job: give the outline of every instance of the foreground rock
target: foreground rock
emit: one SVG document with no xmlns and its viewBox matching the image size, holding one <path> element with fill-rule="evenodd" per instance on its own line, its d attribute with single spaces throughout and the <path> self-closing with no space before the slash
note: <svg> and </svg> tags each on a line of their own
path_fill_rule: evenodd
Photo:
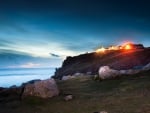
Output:
<svg viewBox="0 0 150 113">
<path fill-rule="evenodd" d="M 54 79 L 46 79 L 48 80 L 37 81 L 32 84 L 27 84 L 24 86 L 23 97 L 26 96 L 37 96 L 43 98 L 47 98 L 51 97 L 56 96 L 59 94 L 59 91 L 56 83 Z"/>
<path fill-rule="evenodd" d="M 23 88 L 21 87 L 12 87 L 8 88 L 0 88 L 0 103 L 2 104 L 6 102 L 8 102 L 11 101 L 9 102 L 14 101 L 20 101 L 21 100 L 21 96 Z"/>
</svg>

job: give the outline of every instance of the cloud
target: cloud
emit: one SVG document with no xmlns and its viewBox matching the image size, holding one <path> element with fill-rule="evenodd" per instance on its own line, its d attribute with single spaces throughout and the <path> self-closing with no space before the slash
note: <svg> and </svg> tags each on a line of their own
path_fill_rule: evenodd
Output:
<svg viewBox="0 0 150 113">
<path fill-rule="evenodd" d="M 77 55 L 82 53 L 92 51 L 96 47 L 100 45 L 108 45 L 111 43 L 115 43 L 119 42 L 120 37 L 124 36 L 125 38 L 127 37 L 134 36 L 133 28 L 145 28 L 149 25 L 145 24 L 141 27 L 137 27 L 135 22 L 132 23 L 136 25 L 130 24 L 134 19 L 129 22 L 129 25 L 125 23 L 126 24 L 118 24 L 115 18 L 110 19 L 111 21 L 105 20 L 107 21 L 96 19 L 89 18 L 89 21 L 85 21 L 85 19 L 74 18 L 74 16 L 61 16 L 65 14 L 60 11 L 56 12 L 47 11 L 50 13 L 45 12 L 46 8 L 45 5 L 49 7 L 50 3 L 42 2 L 38 2 L 34 3 L 28 7 L 22 3 L 17 3 L 13 1 L 12 3 L 9 2 L 10 5 L 7 6 L 6 9 L 11 9 L 10 6 L 12 6 L 12 11 L 17 13 L 7 12 L 6 13 L 4 9 L 4 5 L 0 4 L 1 7 L 0 8 L 3 13 L 0 14 L 0 51 L 9 51 L 12 53 L 18 52 L 32 56 L 36 57 L 51 58 L 58 58 Z M 41 11 L 36 14 L 30 6 L 38 5 L 40 8 L 43 3 L 44 7 L 40 10 L 44 9 L 45 14 Z M 149 34 L 146 39 L 141 38 L 145 36 L 138 35 L 140 38 L 135 37 L 139 41 L 146 40 L 143 42 L 149 45 Z M 13 5 L 19 5 L 20 10 L 15 9 Z M 125 35 L 130 33 L 124 31 L 129 31 L 131 32 L 129 36 Z M 78 3 L 75 4 L 69 3 L 75 7 Z M 24 12 L 24 8 L 30 8 Z M 122 21 L 126 20 L 126 18 L 123 18 Z M 128 29 L 128 26 L 132 28 Z M 94 11 L 92 14 L 96 12 Z M 144 25 L 148 25 L 146 26 L 144 27 Z M 52 5 L 54 9 L 54 6 Z"/>
<path fill-rule="evenodd" d="M 36 57 L 43 57 L 50 58 L 62 56 L 70 56 L 77 55 L 77 51 L 72 50 L 72 48 L 69 48 L 65 46 L 68 44 L 70 45 L 70 43 L 64 43 L 67 41 L 58 41 L 62 39 L 58 39 L 60 38 L 53 40 L 55 39 L 51 39 L 52 35 L 50 38 L 44 33 L 39 33 L 35 32 L 34 34 L 30 34 L 16 35 L 11 35 L 0 37 L 0 51 L 14 51 L 27 54 Z M 52 53 L 51 56 L 50 55 L 51 52 Z M 10 39 L 13 38 L 13 40 Z M 42 38 L 45 37 L 47 38 Z M 49 50 L 50 52 L 49 54 Z"/>
<path fill-rule="evenodd" d="M 30 55 L 17 52 L 11 53 L 14 51 L 5 51 L 3 52 L 4 51 L 0 52 L 0 68 L 31 68 L 35 67 L 39 68 L 52 67 L 60 67 L 63 59 L 61 58 L 50 58 L 36 57 L 30 56 Z"/>
<path fill-rule="evenodd" d="M 40 66 L 40 64 L 36 63 L 28 62 L 28 63 L 20 65 L 16 65 L 8 66 L 8 68 L 36 68 Z"/>
<path fill-rule="evenodd" d="M 30 62 L 22 65 L 19 66 L 22 68 L 34 68 L 40 66 L 40 64 Z"/>
<path fill-rule="evenodd" d="M 53 57 L 59 57 L 61 56 L 53 53 L 51 53 L 49 54 Z"/>
</svg>

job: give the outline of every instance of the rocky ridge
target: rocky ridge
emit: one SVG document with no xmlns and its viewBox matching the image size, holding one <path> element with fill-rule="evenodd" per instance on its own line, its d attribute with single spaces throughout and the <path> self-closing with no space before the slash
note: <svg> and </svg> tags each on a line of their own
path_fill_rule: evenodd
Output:
<svg viewBox="0 0 150 113">
<path fill-rule="evenodd" d="M 73 75 L 76 73 L 86 73 L 84 74 L 90 73 L 93 75 L 98 74 L 98 71 L 100 67 L 104 66 L 108 66 L 116 70 L 123 70 L 136 69 L 141 68 L 146 65 L 150 62 L 150 48 L 142 48 L 138 49 L 135 49 L 126 51 L 124 50 L 117 50 L 107 51 L 104 53 L 98 53 L 94 52 L 90 53 L 82 54 L 78 56 L 70 57 L 70 56 L 65 59 L 61 68 L 56 69 L 55 75 L 53 77 L 57 79 L 62 79 L 63 76 Z"/>
</svg>

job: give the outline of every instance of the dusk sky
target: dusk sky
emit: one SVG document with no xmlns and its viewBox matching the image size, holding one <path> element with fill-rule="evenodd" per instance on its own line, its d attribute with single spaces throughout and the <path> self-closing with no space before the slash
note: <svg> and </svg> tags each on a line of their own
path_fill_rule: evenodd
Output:
<svg viewBox="0 0 150 113">
<path fill-rule="evenodd" d="M 150 46 L 150 2 L 147 0 L 0 0 L 0 63 L 1 61 L 0 68 L 15 67 L 55 67 L 60 66 L 63 60 L 67 56 L 72 56 L 87 52 L 91 52 L 92 51 L 99 46 L 108 46 L 113 44 L 117 45 L 127 41 L 131 41 L 137 43 L 141 43 L 145 46 Z"/>
</svg>

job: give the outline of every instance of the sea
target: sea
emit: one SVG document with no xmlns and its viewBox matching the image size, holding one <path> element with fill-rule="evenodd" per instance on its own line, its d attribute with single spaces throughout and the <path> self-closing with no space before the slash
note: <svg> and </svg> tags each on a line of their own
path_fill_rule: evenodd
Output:
<svg viewBox="0 0 150 113">
<path fill-rule="evenodd" d="M 23 83 L 27 82 L 31 80 L 39 79 L 42 80 L 50 78 L 53 74 L 54 76 L 55 68 L 9 68 L 7 69 L 0 69 L 0 87 L 10 87 L 14 85 L 19 86 Z"/>
</svg>

